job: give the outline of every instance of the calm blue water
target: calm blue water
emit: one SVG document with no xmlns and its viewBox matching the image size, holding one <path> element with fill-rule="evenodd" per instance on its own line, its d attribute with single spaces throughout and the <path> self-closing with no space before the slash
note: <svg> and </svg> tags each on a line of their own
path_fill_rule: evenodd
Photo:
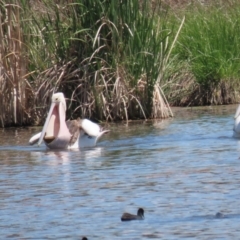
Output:
<svg viewBox="0 0 240 240">
<path fill-rule="evenodd" d="M 240 218 L 239 200 L 240 196 L 240 141 L 232 138 L 233 118 L 236 106 L 224 107 L 175 110 L 175 118 L 167 120 L 131 122 L 127 125 L 122 124 L 112 124 L 107 126 L 111 131 L 108 135 L 104 136 L 95 148 L 78 151 L 51 151 L 46 149 L 44 145 L 40 147 L 28 146 L 28 140 L 33 134 L 38 132 L 40 128 L 12 129 L 0 130 L 0 225 L 1 239 L 81 239 L 83 235 L 91 239 L 207 239 L 238 239 L 240 232 L 239 226 Z M 121 222 L 120 218 L 123 212 L 136 213 L 139 206 L 145 209 L 145 217 L 144 221 Z M 218 212 L 223 212 L 226 217 L 218 220 L 213 216 Z"/>
</svg>

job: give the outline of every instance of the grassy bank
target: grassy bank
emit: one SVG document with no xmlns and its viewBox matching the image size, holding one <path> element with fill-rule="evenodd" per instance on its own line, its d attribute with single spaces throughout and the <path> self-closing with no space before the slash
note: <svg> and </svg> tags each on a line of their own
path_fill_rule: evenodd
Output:
<svg viewBox="0 0 240 240">
<path fill-rule="evenodd" d="M 173 105 L 190 106 L 195 105 L 208 105 L 229 104 L 239 102 L 239 87 L 240 51 L 239 53 L 240 41 L 240 4 L 236 1 L 208 1 L 208 5 L 199 5 L 197 4 L 188 6 L 184 11 L 186 18 L 184 26 L 180 35 L 178 45 L 176 46 L 174 54 L 178 57 L 178 62 L 183 65 L 184 70 L 181 76 L 175 79 L 176 86 L 172 88 L 177 94 L 173 91 L 168 94 L 168 98 Z"/>
<path fill-rule="evenodd" d="M 1 114 L 1 126 L 16 125 L 42 124 L 47 112 L 52 92 L 63 91 L 68 99 L 68 106 L 67 115 L 69 119 L 79 116 L 101 121 L 112 121 L 145 118 L 165 118 L 172 115 L 169 103 L 176 106 L 222 104 L 235 103 L 239 98 L 238 94 L 239 84 L 238 78 L 239 60 L 238 54 L 240 33 L 239 29 L 240 5 L 235 2 L 213 3 L 216 1 L 208 1 L 209 5 L 189 4 L 175 8 L 163 1 L 134 0 L 130 1 L 98 0 L 37 1 L 17 0 L 1 1 L 1 16 L 0 81 L 1 85 L 0 100 L 2 105 Z"/>
</svg>

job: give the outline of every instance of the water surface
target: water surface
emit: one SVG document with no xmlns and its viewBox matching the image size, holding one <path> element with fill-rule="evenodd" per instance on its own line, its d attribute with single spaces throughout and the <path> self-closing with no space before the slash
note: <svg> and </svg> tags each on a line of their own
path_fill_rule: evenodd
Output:
<svg viewBox="0 0 240 240">
<path fill-rule="evenodd" d="M 83 235 L 91 239 L 207 239 L 238 239 L 240 232 L 239 226 L 240 216 L 239 202 L 240 196 L 240 141 L 232 138 L 233 118 L 236 106 L 224 106 L 213 108 L 181 109 L 173 109 L 175 113 L 175 119 L 131 122 L 127 125 L 123 123 L 107 125 L 111 132 L 102 139 L 95 148 L 78 151 L 57 151 L 47 150 L 44 145 L 40 147 L 28 145 L 28 139 L 42 128 L 1 129 L 0 134 L 0 228 L 2 239 L 80 239 Z M 121 222 L 120 218 L 123 212 L 136 213 L 139 206 L 145 209 L 145 217 L 144 221 Z M 225 217 L 217 219 L 213 216 L 218 212 L 223 212 Z"/>
</svg>

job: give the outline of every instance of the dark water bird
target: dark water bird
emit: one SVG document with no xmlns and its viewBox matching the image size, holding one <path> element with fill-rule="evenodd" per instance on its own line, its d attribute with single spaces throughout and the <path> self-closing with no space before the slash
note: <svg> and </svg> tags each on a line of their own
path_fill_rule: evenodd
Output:
<svg viewBox="0 0 240 240">
<path fill-rule="evenodd" d="M 223 213 L 219 212 L 218 211 L 215 215 L 216 218 L 224 218 L 225 216 Z"/>
<path fill-rule="evenodd" d="M 121 221 L 125 221 L 138 220 L 143 220 L 144 218 L 144 212 L 143 208 L 139 208 L 137 214 L 138 215 L 134 215 L 129 213 L 123 213 L 122 218 L 121 216 Z"/>
<path fill-rule="evenodd" d="M 83 237 L 82 240 L 88 240 L 88 238 L 87 237 Z"/>
</svg>

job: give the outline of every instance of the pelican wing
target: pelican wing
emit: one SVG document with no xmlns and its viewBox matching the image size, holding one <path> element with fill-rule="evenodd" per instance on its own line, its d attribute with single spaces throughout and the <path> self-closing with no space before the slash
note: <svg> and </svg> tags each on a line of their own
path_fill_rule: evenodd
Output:
<svg viewBox="0 0 240 240">
<path fill-rule="evenodd" d="M 80 132 L 80 124 L 79 119 L 75 120 L 67 120 L 66 122 L 67 128 L 68 126 L 69 131 L 72 136 L 69 143 L 70 147 L 72 145 L 78 140 Z"/>
<path fill-rule="evenodd" d="M 99 125 L 87 119 L 83 119 L 81 120 L 80 121 L 80 125 L 84 132 L 88 135 L 92 137 L 98 137 L 101 131 L 101 129 Z"/>
<path fill-rule="evenodd" d="M 40 132 L 36 134 L 30 138 L 29 143 L 30 145 L 34 145 L 35 144 L 39 141 L 41 134 L 41 132 Z"/>
<path fill-rule="evenodd" d="M 234 117 L 235 119 L 239 117 L 240 113 L 240 104 L 237 109 Z"/>
</svg>

